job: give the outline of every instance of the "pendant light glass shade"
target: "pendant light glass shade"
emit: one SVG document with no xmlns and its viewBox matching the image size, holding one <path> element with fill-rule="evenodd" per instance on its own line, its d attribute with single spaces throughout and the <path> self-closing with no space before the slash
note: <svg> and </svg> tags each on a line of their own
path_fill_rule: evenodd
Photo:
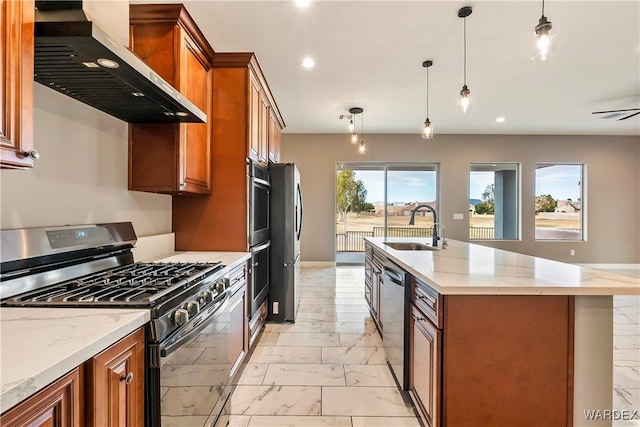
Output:
<svg viewBox="0 0 640 427">
<path fill-rule="evenodd" d="M 433 65 L 433 61 L 429 60 L 424 61 L 422 65 L 427 69 L 426 74 L 426 114 L 427 116 L 425 121 L 422 126 L 422 130 L 421 135 L 422 139 L 429 139 L 433 138 L 433 126 L 429 118 L 429 68 Z"/>
<path fill-rule="evenodd" d="M 360 154 L 364 154 L 366 150 L 366 147 L 363 139 L 361 139 L 358 150 Z"/>
<path fill-rule="evenodd" d="M 366 148 L 363 137 L 364 133 L 363 126 L 363 115 L 364 110 L 360 107 L 353 107 L 348 110 L 351 115 L 350 118 L 349 129 L 351 134 L 350 137 L 351 144 L 358 145 L 358 149 L 360 153 L 364 153 L 366 150 Z M 357 133 L 356 130 L 355 122 L 357 119 L 356 115 L 360 115 L 361 123 L 360 134 Z M 358 138 L 360 138 L 360 142 L 358 143 Z"/>
<path fill-rule="evenodd" d="M 358 141 L 358 136 L 355 132 L 351 134 L 351 142 L 352 144 L 356 144 Z"/>
<path fill-rule="evenodd" d="M 472 12 L 471 6 L 466 6 L 458 10 L 458 17 L 463 18 L 463 40 L 464 44 L 463 57 L 463 73 L 464 75 L 463 86 L 460 92 L 460 95 L 458 103 L 460 108 L 463 113 L 467 112 L 470 106 L 471 96 L 471 92 L 467 85 L 466 78 L 466 19 Z"/>
<path fill-rule="evenodd" d="M 353 134 L 355 129 L 355 125 L 354 124 L 353 119 L 350 119 L 349 126 L 349 132 Z"/>
<path fill-rule="evenodd" d="M 551 32 L 552 28 L 552 24 L 544 14 L 544 0 L 542 2 L 542 13 L 538 23 L 535 27 L 534 31 L 535 35 L 535 54 L 533 59 L 544 61 L 553 54 L 553 35 Z"/>
<path fill-rule="evenodd" d="M 463 113 L 466 113 L 470 106 L 471 98 L 471 93 L 466 84 L 465 84 L 460 92 L 459 103 L 460 108 Z"/>
<path fill-rule="evenodd" d="M 433 137 L 433 126 L 429 119 L 427 118 L 423 124 L 422 127 L 422 139 L 432 139 Z"/>
</svg>

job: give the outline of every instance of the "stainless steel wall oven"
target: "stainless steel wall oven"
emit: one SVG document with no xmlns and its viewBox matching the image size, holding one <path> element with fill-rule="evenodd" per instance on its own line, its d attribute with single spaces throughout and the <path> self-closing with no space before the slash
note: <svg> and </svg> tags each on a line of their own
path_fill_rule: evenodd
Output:
<svg viewBox="0 0 640 427">
<path fill-rule="evenodd" d="M 268 241 L 270 237 L 269 228 L 269 210 L 271 186 L 269 172 L 259 167 L 257 163 L 253 162 L 248 162 L 249 174 L 249 246 L 252 247 L 262 243 Z"/>
<path fill-rule="evenodd" d="M 149 308 L 151 320 L 146 327 L 145 426 L 159 427 L 163 424 L 198 425 L 212 425 L 221 414 L 231 392 L 232 348 L 229 325 L 234 294 L 246 285 L 244 281 L 230 283 L 228 269 L 219 263 L 134 263 L 131 250 L 137 239 L 131 223 L 105 224 L 56 227 L 0 231 L 2 248 L 0 275 L 0 301 L 2 306 L 23 307 L 88 307 Z"/>
</svg>

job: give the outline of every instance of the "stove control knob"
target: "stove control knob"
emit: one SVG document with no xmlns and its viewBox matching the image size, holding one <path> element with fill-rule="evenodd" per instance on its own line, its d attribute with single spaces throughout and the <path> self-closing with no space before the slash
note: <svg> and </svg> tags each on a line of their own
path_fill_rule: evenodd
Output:
<svg viewBox="0 0 640 427">
<path fill-rule="evenodd" d="M 218 282 L 217 282 L 215 286 L 218 293 L 220 293 L 224 292 L 225 288 L 225 286 L 224 282 L 220 281 Z"/>
<path fill-rule="evenodd" d="M 193 300 L 192 300 L 187 303 L 187 310 L 189 315 L 192 316 L 196 315 L 200 310 L 200 305 L 197 301 Z"/>
<path fill-rule="evenodd" d="M 215 295 L 215 291 L 209 290 L 207 290 L 203 292 L 202 297 L 205 304 L 207 304 L 213 301 Z"/>
<path fill-rule="evenodd" d="M 187 310 L 182 308 L 181 309 L 177 309 L 174 313 L 174 321 L 177 326 L 181 326 L 187 323 L 189 319 L 189 314 Z"/>
</svg>

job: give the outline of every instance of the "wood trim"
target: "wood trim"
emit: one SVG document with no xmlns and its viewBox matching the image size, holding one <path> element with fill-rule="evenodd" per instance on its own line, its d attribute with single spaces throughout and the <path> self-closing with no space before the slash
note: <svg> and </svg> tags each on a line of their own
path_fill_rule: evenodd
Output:
<svg viewBox="0 0 640 427">
<path fill-rule="evenodd" d="M 80 399 L 81 393 L 80 369 L 76 368 L 69 373 L 21 403 L 15 406 L 3 414 L 0 418 L 0 424 L 5 427 L 32 427 L 36 426 L 79 427 L 83 424 L 80 409 L 82 403 Z"/>
<path fill-rule="evenodd" d="M 198 28 L 197 24 L 184 5 L 180 4 L 136 4 L 130 6 L 129 17 L 131 25 L 136 25 L 157 23 L 166 22 L 164 23 L 180 24 L 201 48 L 209 64 L 214 60 L 215 52 L 205 37 Z"/>
<path fill-rule="evenodd" d="M 259 82 L 271 108 L 274 112 L 279 125 L 282 129 L 286 127 L 285 123 L 262 70 L 256 57 L 254 52 L 225 52 L 223 53 L 216 53 L 212 65 L 215 68 L 235 68 L 248 67 L 252 72 Z"/>
<path fill-rule="evenodd" d="M 573 420 L 574 384 L 574 373 L 575 345 L 574 347 L 575 339 L 575 296 L 568 296 L 568 329 L 567 333 L 568 337 L 569 345 L 567 357 L 567 371 L 568 375 L 567 388 L 567 402 L 569 403 L 567 406 L 567 426 L 574 426 Z"/>
</svg>

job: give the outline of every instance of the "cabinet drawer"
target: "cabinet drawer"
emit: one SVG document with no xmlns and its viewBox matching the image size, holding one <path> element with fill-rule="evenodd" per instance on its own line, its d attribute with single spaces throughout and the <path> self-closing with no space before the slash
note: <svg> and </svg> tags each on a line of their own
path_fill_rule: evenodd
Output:
<svg viewBox="0 0 640 427">
<path fill-rule="evenodd" d="M 253 346 L 265 322 L 267 314 L 267 299 L 263 302 L 259 308 L 253 316 L 249 323 L 249 347 Z"/>
<path fill-rule="evenodd" d="M 365 281 L 364 292 L 365 299 L 368 305 L 371 307 L 371 301 L 372 287 L 370 282 Z"/>
<path fill-rule="evenodd" d="M 240 283 L 243 282 L 246 284 L 247 278 L 246 273 L 247 275 L 246 263 L 240 266 L 235 268 L 229 272 L 229 287 L 233 289 L 233 288 L 237 286 L 241 286 Z"/>
<path fill-rule="evenodd" d="M 442 329 L 443 325 L 443 314 L 442 310 L 443 304 L 442 296 L 430 287 L 422 282 L 414 278 L 413 281 L 413 288 L 411 296 L 411 300 L 438 328 Z"/>
</svg>

